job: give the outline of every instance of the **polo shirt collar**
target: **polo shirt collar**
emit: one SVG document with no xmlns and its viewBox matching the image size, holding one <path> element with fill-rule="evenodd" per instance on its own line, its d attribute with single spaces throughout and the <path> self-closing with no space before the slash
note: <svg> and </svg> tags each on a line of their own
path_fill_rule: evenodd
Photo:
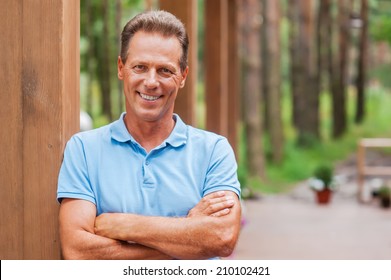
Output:
<svg viewBox="0 0 391 280">
<path fill-rule="evenodd" d="M 130 135 L 126 127 L 124 120 L 125 112 L 123 112 L 118 120 L 114 122 L 113 123 L 111 127 L 111 137 L 115 140 L 119 142 L 121 142 L 134 141 L 133 137 Z"/>
<path fill-rule="evenodd" d="M 178 147 L 182 145 L 186 144 L 187 138 L 187 127 L 186 125 L 177 114 L 174 114 L 175 126 L 173 130 L 169 136 L 164 142 L 174 147 Z M 115 140 L 119 142 L 127 142 L 129 141 L 136 142 L 134 138 L 130 134 L 127 129 L 124 121 L 124 117 L 126 113 L 124 112 L 117 121 L 113 122 L 111 129 L 111 137 Z"/>
<path fill-rule="evenodd" d="M 173 117 L 175 121 L 175 126 L 173 130 L 169 136 L 164 142 L 174 147 L 178 147 L 182 145 L 186 144 L 187 138 L 187 127 L 186 125 L 177 114 L 174 114 Z"/>
</svg>

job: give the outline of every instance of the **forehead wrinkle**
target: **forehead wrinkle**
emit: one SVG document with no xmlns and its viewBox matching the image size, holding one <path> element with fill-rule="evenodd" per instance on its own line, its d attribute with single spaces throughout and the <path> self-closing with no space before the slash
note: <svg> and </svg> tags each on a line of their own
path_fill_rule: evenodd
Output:
<svg viewBox="0 0 391 280">
<path fill-rule="evenodd" d="M 137 50 L 144 51 L 148 50 L 148 53 L 152 53 L 160 51 L 165 55 L 169 56 L 174 53 L 178 54 L 178 61 L 180 60 L 182 53 L 182 49 L 179 40 L 174 36 L 168 36 L 170 37 L 163 36 L 159 33 L 148 33 L 140 31 L 136 33 L 130 41 L 127 54 L 128 56 L 132 54 L 132 50 Z M 138 43 L 135 45 L 135 41 Z"/>
</svg>

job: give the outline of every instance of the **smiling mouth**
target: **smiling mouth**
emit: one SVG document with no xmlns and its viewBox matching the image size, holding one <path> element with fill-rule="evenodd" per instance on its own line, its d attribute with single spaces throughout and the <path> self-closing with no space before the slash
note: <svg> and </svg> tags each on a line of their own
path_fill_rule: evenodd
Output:
<svg viewBox="0 0 391 280">
<path fill-rule="evenodd" d="M 154 101 L 160 98 L 160 96 L 152 96 L 140 93 L 141 92 L 138 92 L 141 98 L 148 101 Z"/>
</svg>

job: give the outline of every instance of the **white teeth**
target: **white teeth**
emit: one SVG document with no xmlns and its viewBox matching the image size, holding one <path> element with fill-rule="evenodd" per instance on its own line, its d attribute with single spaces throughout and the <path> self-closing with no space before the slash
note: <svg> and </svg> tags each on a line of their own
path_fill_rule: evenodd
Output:
<svg viewBox="0 0 391 280">
<path fill-rule="evenodd" d="M 144 99 L 151 101 L 157 100 L 159 97 L 151 96 L 140 93 L 140 96 Z"/>
</svg>

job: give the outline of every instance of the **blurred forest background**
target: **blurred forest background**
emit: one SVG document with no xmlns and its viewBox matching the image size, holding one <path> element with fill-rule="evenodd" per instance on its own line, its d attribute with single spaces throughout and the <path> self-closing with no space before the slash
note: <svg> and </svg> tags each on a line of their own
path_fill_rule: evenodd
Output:
<svg viewBox="0 0 391 280">
<path fill-rule="evenodd" d="M 346 158 L 356 151 L 358 138 L 367 137 L 391 137 L 391 0 L 238 0 L 238 56 L 241 63 L 239 79 L 241 107 L 238 151 L 239 175 L 242 186 L 252 190 L 275 193 L 287 191 L 295 182 L 309 178 L 315 167 L 321 164 L 333 164 Z M 81 5 L 81 36 L 80 41 L 81 71 L 80 75 L 81 109 L 91 115 L 95 128 L 104 125 L 119 117 L 124 108 L 124 100 L 121 85 L 117 78 L 116 64 L 119 51 L 119 36 L 125 23 L 136 14 L 147 9 L 158 9 L 158 1 L 128 0 L 82 0 Z M 205 2 L 214 0 L 198 0 L 198 51 L 198 65 L 196 127 L 205 128 L 205 109 L 204 62 Z M 248 110 L 249 106 L 257 110 Z"/>
</svg>

